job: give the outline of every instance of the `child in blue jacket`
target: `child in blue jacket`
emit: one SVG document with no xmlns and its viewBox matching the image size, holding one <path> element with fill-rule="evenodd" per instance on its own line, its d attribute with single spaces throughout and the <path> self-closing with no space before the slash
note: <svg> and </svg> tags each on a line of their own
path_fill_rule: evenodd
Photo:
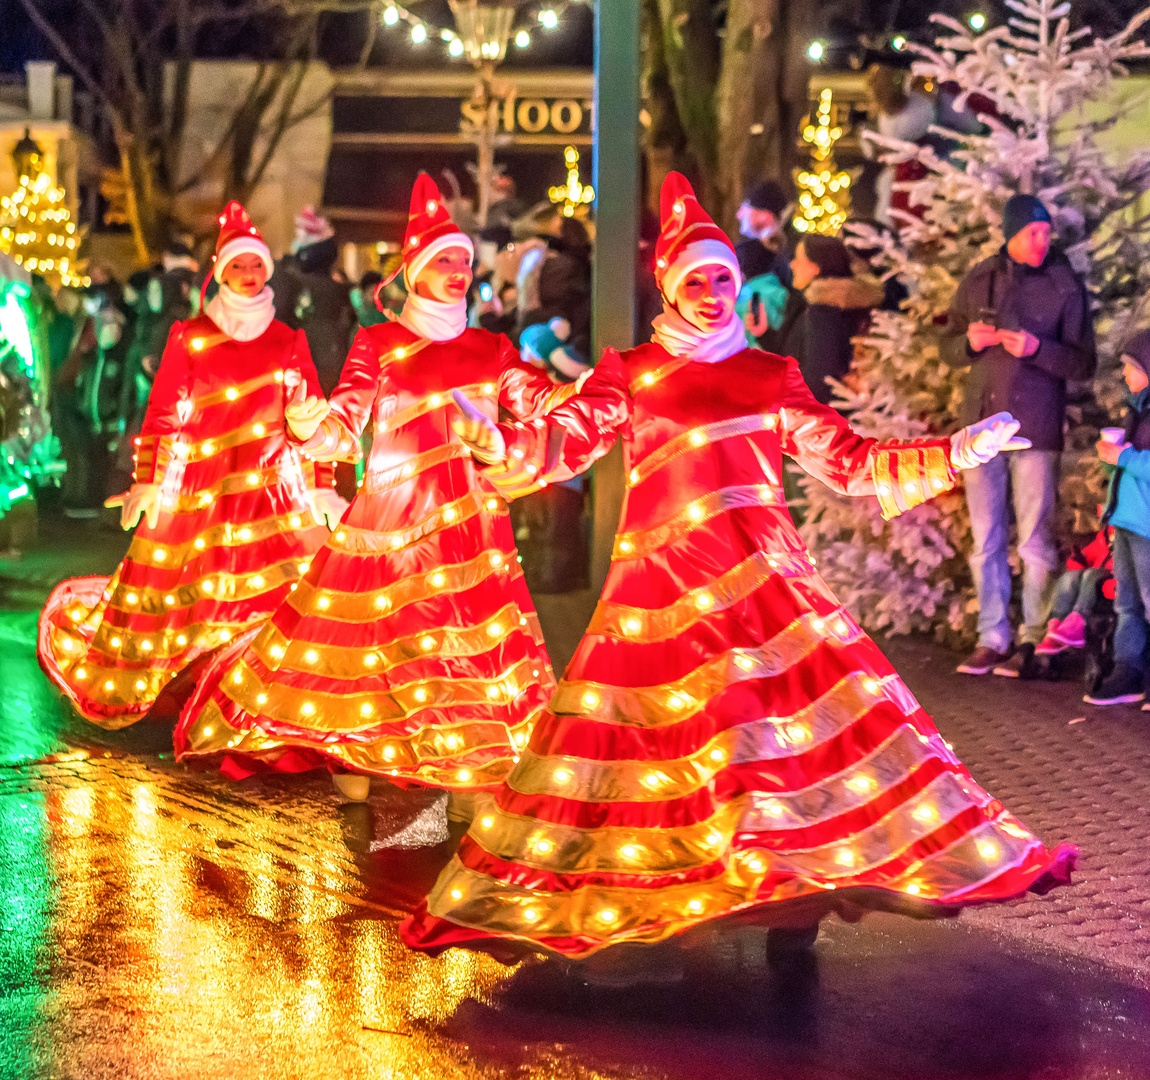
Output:
<svg viewBox="0 0 1150 1080">
<path fill-rule="evenodd" d="M 1131 339 L 1122 353 L 1123 375 L 1130 393 L 1130 406 L 1123 439 L 1118 443 L 1102 440 L 1096 445 L 1102 461 L 1117 467 L 1111 482 L 1105 517 L 1113 528 L 1113 571 L 1117 586 L 1116 598 L 1117 622 L 1114 643 L 1115 668 L 1094 693 L 1085 695 L 1085 701 L 1102 706 L 1143 701 L 1150 630 L 1147 619 L 1150 612 L 1150 331 L 1142 331 Z"/>
</svg>

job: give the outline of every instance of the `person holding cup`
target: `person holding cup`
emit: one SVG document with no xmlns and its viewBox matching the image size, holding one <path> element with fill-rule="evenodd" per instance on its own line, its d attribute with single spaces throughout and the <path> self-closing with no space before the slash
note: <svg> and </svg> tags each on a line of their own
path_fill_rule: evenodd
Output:
<svg viewBox="0 0 1150 1080">
<path fill-rule="evenodd" d="M 1118 619 L 1114 639 L 1114 668 L 1096 690 L 1085 695 L 1086 702 L 1102 706 L 1143 701 L 1147 647 L 1150 637 L 1147 614 L 1150 609 L 1150 329 L 1133 336 L 1122 353 L 1123 375 L 1130 393 L 1130 407 L 1125 428 L 1103 428 L 1097 447 L 1100 459 L 1115 468 L 1102 520 L 1113 526 L 1113 554 Z"/>
<path fill-rule="evenodd" d="M 940 348 L 940 359 L 952 366 L 969 366 L 960 423 L 969 424 L 1006 410 L 1020 421 L 1019 436 L 1030 440 L 1033 448 L 1000 457 L 963 473 L 974 541 L 970 561 L 979 603 L 978 648 L 957 667 L 966 674 L 1018 677 L 1030 674 L 1035 647 L 1042 641 L 1058 559 L 1054 531 L 1059 459 L 1063 446 L 1067 382 L 1092 378 L 1097 363 L 1088 291 L 1063 254 L 1051 249 L 1051 215 L 1038 197 L 1018 194 L 1007 200 L 1003 216 L 1004 245 L 1001 251 L 973 267 L 960 284 L 952 303 Z M 1021 643 L 1016 651 L 1008 612 L 1012 585 L 1008 550 L 1011 502 L 1018 531 L 1018 549 L 1023 566 Z"/>
</svg>

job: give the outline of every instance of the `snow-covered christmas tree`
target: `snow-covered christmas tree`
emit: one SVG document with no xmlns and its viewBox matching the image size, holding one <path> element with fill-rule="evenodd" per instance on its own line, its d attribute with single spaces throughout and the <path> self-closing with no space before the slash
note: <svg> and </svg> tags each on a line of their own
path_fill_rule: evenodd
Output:
<svg viewBox="0 0 1150 1080">
<path fill-rule="evenodd" d="M 977 35 L 950 17 L 934 16 L 941 30 L 934 49 L 920 48 L 914 71 L 959 92 L 955 107 L 979 110 L 984 129 L 975 136 L 939 128 L 953 149 L 943 158 L 935 150 L 875 137 L 890 161 L 919 159 L 928 175 L 908 186 L 911 205 L 926 204 L 922 218 L 901 214 L 898 237 L 882 237 L 868 228 L 853 229 L 861 246 L 881 249 L 872 262 L 884 274 L 897 274 L 910 291 L 901 312 L 876 312 L 856 360 L 860 392 L 839 388 L 857 431 L 890 441 L 955 430 L 965 369 L 950 369 L 939 360 L 939 340 L 952 294 L 968 268 L 1001 248 L 1001 210 L 1008 196 L 1020 191 L 1037 194 L 1053 213 L 1056 242 L 1087 280 L 1094 296 L 1100 375 L 1071 410 L 1071 429 L 1062 466 L 1061 501 L 1068 528 L 1089 529 L 1105 482 L 1094 451 L 1099 410 L 1090 408 L 1091 388 L 1102 408 L 1118 416 L 1121 400 L 1115 351 L 1134 328 L 1147 321 L 1143 303 L 1150 292 L 1150 220 L 1135 213 L 1135 203 L 1150 187 L 1150 151 L 1111 160 L 1099 140 L 1135 102 L 1120 103 L 1124 62 L 1150 54 L 1135 35 L 1150 16 L 1148 8 L 1110 39 L 1069 28 L 1070 4 L 1053 0 L 1006 0 L 1014 14 L 1007 24 Z M 966 562 L 971 530 L 961 489 L 886 523 L 873 500 L 846 499 L 808 478 L 801 481 L 806 500 L 803 534 L 831 587 L 871 629 L 898 632 L 933 629 L 970 633 L 977 612 Z"/>
</svg>

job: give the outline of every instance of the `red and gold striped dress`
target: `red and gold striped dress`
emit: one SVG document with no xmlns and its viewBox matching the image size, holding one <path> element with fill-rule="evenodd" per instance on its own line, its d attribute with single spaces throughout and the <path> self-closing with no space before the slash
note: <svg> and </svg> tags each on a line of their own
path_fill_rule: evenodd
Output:
<svg viewBox="0 0 1150 1080">
<path fill-rule="evenodd" d="M 571 395 L 521 360 L 506 338 L 471 328 L 448 342 L 428 342 L 396 322 L 360 330 L 332 398 L 330 415 L 304 450 L 324 458 L 355 458 L 366 421 L 374 418 L 375 433 L 362 487 L 340 526 L 316 556 L 303 582 L 261 630 L 218 655 L 204 672 L 176 730 L 176 754 L 183 759 L 215 760 L 236 778 L 266 766 L 291 772 L 326 764 L 387 776 L 394 781 L 459 790 L 493 787 L 502 781 L 555 686 L 537 620 L 517 559 L 506 503 L 484 479 L 450 428 L 452 389 L 462 387 L 494 418 L 500 405 L 523 418 Z"/>
<path fill-rule="evenodd" d="M 1048 850 L 972 779 L 890 664 L 822 581 L 789 516 L 780 483 L 783 453 L 842 493 L 876 494 L 890 517 L 954 485 L 946 441 L 883 447 L 854 433 L 836 412 L 815 402 L 794 361 L 748 349 L 716 364 L 683 362 L 654 344 L 605 358 L 580 395 L 548 416 L 548 424 L 567 431 L 560 466 L 553 467 L 555 430 L 505 425 L 511 464 L 488 473 L 510 496 L 585 467 L 622 435 L 628 482 L 610 573 L 588 630 L 509 780 L 477 817 L 428 899 L 402 930 L 408 944 L 431 952 L 458 945 L 511 956 L 524 946 L 581 957 L 618 942 L 660 940 L 701 922 L 738 913 L 769 925 L 805 925 L 832 909 L 851 915 L 872 907 L 925 915 L 953 912 L 957 905 L 1002 899 L 1067 880 L 1074 849 Z"/>
<path fill-rule="evenodd" d="M 111 729 L 131 724 L 147 712 L 164 686 L 187 664 L 267 618 L 279 606 L 329 532 L 313 519 L 304 491 L 317 485 L 317 467 L 304 459 L 287 440 L 283 417 L 291 373 L 298 373 L 313 394 L 321 393 L 304 335 L 276 321 L 257 339 L 242 343 L 225 336 L 207 316 L 174 325 L 164 351 L 137 446 L 135 481 L 162 485 L 164 501 L 155 529 L 142 520 L 124 559 L 112 576 L 71 579 L 56 586 L 41 615 L 38 636 L 40 665 L 86 718 Z M 320 465 L 321 482 L 331 487 L 331 467 Z"/>
</svg>

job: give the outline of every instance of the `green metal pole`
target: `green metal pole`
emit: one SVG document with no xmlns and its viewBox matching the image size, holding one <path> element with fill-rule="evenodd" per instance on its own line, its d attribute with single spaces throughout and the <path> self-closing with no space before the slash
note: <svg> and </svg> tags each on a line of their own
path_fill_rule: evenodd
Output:
<svg viewBox="0 0 1150 1080">
<path fill-rule="evenodd" d="M 593 265 L 593 355 L 598 359 L 606 346 L 623 350 L 634 345 L 636 264 L 638 239 L 639 185 L 639 16 L 641 4 L 636 0 L 598 0 L 595 10 L 595 85 L 594 184 L 596 195 L 596 237 Z M 621 448 L 617 447 L 595 467 L 593 486 L 593 525 L 591 584 L 594 591 L 600 592 L 607 573 L 624 492 Z"/>
</svg>

